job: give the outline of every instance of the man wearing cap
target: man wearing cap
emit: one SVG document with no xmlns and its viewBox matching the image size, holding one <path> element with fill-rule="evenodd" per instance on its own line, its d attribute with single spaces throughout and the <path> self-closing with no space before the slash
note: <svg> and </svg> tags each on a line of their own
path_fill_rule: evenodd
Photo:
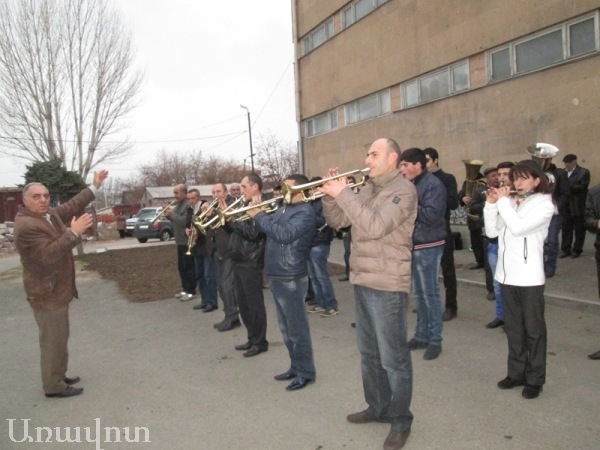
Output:
<svg viewBox="0 0 600 450">
<path fill-rule="evenodd" d="M 558 258 L 564 258 L 570 256 L 577 259 L 582 253 L 585 237 L 585 218 L 584 220 L 586 198 L 590 181 L 590 174 L 589 170 L 579 166 L 577 163 L 577 156 L 573 154 L 567 154 L 563 159 L 565 170 L 563 176 L 570 193 L 569 200 L 565 206 L 565 210 L 563 213 L 561 254 Z M 576 237 L 573 243 L 573 233 Z"/>
</svg>

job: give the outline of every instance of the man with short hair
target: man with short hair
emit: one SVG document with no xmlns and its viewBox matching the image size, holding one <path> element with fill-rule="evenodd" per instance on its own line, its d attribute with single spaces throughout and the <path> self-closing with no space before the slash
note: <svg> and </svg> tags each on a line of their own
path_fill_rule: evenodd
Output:
<svg viewBox="0 0 600 450">
<path fill-rule="evenodd" d="M 417 322 L 414 336 L 408 343 L 410 350 L 425 348 L 424 359 L 429 360 L 436 359 L 442 351 L 442 332 L 443 328 L 438 277 L 444 243 L 447 235 L 445 218 L 447 195 L 444 185 L 438 178 L 427 172 L 425 154 L 421 149 L 411 148 L 402 152 L 401 157 L 400 169 L 405 178 L 415 184 L 418 197 L 418 210 L 413 237 L 412 280 L 417 309 Z"/>
<path fill-rule="evenodd" d="M 164 211 L 164 216 L 173 223 L 173 229 L 177 250 L 177 265 L 182 287 L 182 291 L 174 295 L 183 302 L 192 300 L 195 294 L 196 289 L 195 266 L 193 256 L 187 255 L 188 241 L 186 230 L 191 220 L 192 211 L 187 200 L 187 186 L 184 184 L 179 184 L 174 187 L 173 192 L 176 202 L 175 206 Z"/>
<path fill-rule="evenodd" d="M 411 259 L 412 237 L 417 210 L 417 198 L 415 187 L 403 177 L 398 169 L 400 161 L 400 148 L 393 139 L 381 138 L 373 142 L 368 151 L 365 163 L 370 170 L 369 179 L 357 194 L 347 187 L 345 179 L 338 179 L 327 182 L 319 190 L 328 195 L 323 198 L 324 213 L 329 225 L 338 229 L 352 225 L 352 247 L 350 271 L 350 281 L 354 286 L 357 340 L 360 353 L 363 384 L 365 399 L 369 405 L 367 409 L 347 416 L 350 423 L 391 422 L 391 428 L 384 444 L 384 449 L 392 450 L 402 448 L 409 436 L 413 419 L 410 409 L 412 394 L 413 376 L 411 356 L 407 343 L 406 314 L 411 283 Z M 330 169 L 330 175 L 337 173 Z"/>
<path fill-rule="evenodd" d="M 258 227 L 254 220 L 235 221 L 235 217 L 227 222 L 226 227 L 231 233 L 229 243 L 229 252 L 231 257 L 234 279 L 234 292 L 242 321 L 247 330 L 247 342 L 236 346 L 235 350 L 246 351 L 242 356 L 251 357 L 267 351 L 269 344 L 266 337 L 267 329 L 267 318 L 263 295 L 262 272 L 266 236 Z M 242 180 L 240 184 L 243 197 L 246 205 L 256 198 L 262 198 L 262 179 L 255 173 L 249 173 Z"/>
<path fill-rule="evenodd" d="M 266 274 L 269 279 L 276 308 L 279 326 L 291 360 L 290 367 L 286 372 L 277 375 L 273 378 L 280 381 L 292 380 L 285 390 L 296 391 L 304 388 L 316 379 L 316 373 L 308 317 L 304 304 L 308 285 L 308 271 L 307 262 L 309 249 L 316 227 L 316 218 L 312 206 L 302 200 L 302 192 L 297 192 L 292 197 L 290 202 L 280 207 L 273 214 L 267 214 L 263 208 L 251 209 L 248 213 L 267 237 L 265 254 Z M 286 178 L 285 183 L 289 186 L 308 183 L 308 179 L 302 174 L 293 174 Z"/>
<path fill-rule="evenodd" d="M 214 328 L 222 332 L 231 330 L 241 326 L 238 314 L 238 308 L 233 285 L 234 281 L 232 261 L 229 249 L 230 232 L 224 227 L 218 227 L 214 229 L 210 228 L 207 231 L 207 247 L 208 253 L 214 260 L 216 268 L 218 291 L 223 303 L 223 309 L 225 316 L 222 321 L 214 324 Z M 220 204 L 224 204 L 229 205 L 236 200 L 229 194 L 225 183 L 216 183 L 212 188 L 212 194 L 214 199 L 218 199 Z"/>
<path fill-rule="evenodd" d="M 229 190 L 229 194 L 233 197 L 235 198 L 239 198 L 242 194 L 241 192 L 241 188 L 240 184 L 236 183 L 232 183 Z"/>
<path fill-rule="evenodd" d="M 20 256 L 23 272 L 23 282 L 27 298 L 39 329 L 40 358 L 43 389 L 47 398 L 66 398 L 82 394 L 84 388 L 77 388 L 72 386 L 80 381 L 80 377 L 67 377 L 68 362 L 69 306 L 72 299 L 79 297 L 75 284 L 75 270 L 72 251 L 81 241 L 81 237 L 93 223 L 93 216 L 84 212 L 86 207 L 95 197 L 109 173 L 104 171 L 94 172 L 93 185 L 83 190 L 67 202 L 54 208 L 50 208 L 50 197 L 48 189 L 42 184 L 36 182 L 27 184 L 23 190 L 23 206 L 19 206 L 14 225 L 15 244 Z"/>
<path fill-rule="evenodd" d="M 582 254 L 585 237 L 585 205 L 590 178 L 590 174 L 589 170 L 579 166 L 577 163 L 577 156 L 573 154 L 568 154 L 562 159 L 566 169 L 562 177 L 566 181 L 570 194 L 569 200 L 566 205 L 562 226 L 562 241 L 561 245 L 562 253 L 558 258 L 564 258 L 570 256 L 573 258 L 577 258 Z M 573 242 L 573 235 L 576 237 Z"/>
<path fill-rule="evenodd" d="M 446 200 L 447 202 L 445 215 L 447 236 L 445 242 L 441 262 L 442 273 L 444 282 L 445 292 L 445 310 L 442 317 L 443 322 L 451 320 L 457 316 L 457 282 L 454 261 L 454 241 L 450 224 L 450 211 L 458 208 L 459 204 L 457 185 L 455 177 L 451 174 L 444 172 L 439 166 L 439 154 L 436 149 L 429 147 L 422 150 L 425 154 L 427 171 L 437 177 L 444 185 L 447 195 Z"/>
<path fill-rule="evenodd" d="M 190 251 L 194 259 L 196 280 L 201 299 L 201 302 L 192 308 L 196 310 L 201 310 L 205 313 L 217 310 L 218 304 L 216 277 L 213 259 L 208 254 L 206 248 L 206 237 L 193 223 L 193 218 L 197 217 L 202 214 L 205 202 L 201 201 L 199 189 L 189 189 L 187 196 L 189 202 L 192 209 L 192 216 L 188 229 L 188 238 L 191 239 L 192 245 Z"/>
</svg>

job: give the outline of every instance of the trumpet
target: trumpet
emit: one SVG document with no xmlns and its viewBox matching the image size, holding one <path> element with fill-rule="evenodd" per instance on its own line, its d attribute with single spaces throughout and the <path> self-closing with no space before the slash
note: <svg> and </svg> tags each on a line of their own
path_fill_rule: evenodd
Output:
<svg viewBox="0 0 600 450">
<path fill-rule="evenodd" d="M 275 212 L 278 209 L 281 202 L 285 197 L 282 195 L 261 202 L 256 204 L 251 204 L 244 207 L 222 213 L 225 219 L 236 215 L 242 213 L 246 213 L 242 215 L 233 219 L 233 221 L 238 222 L 245 221 L 253 218 L 247 214 L 247 211 L 258 208 L 267 207 L 264 212 L 268 214 Z"/>
<path fill-rule="evenodd" d="M 223 211 L 217 210 L 216 215 L 207 220 L 199 221 L 194 220 L 194 224 L 198 229 L 201 233 L 206 234 L 208 228 L 214 229 L 224 225 L 226 219 L 224 213 L 229 211 L 243 201 L 244 197 L 243 196 L 238 198 L 232 203 L 226 207 Z"/>
<path fill-rule="evenodd" d="M 178 200 L 174 200 L 167 205 L 167 206 L 163 208 L 160 212 L 151 222 L 151 224 L 153 224 L 157 222 L 158 220 L 162 220 L 165 216 L 165 212 L 169 209 L 175 204 L 176 204 Z"/>
<path fill-rule="evenodd" d="M 197 233 L 195 227 L 194 228 L 195 221 L 199 221 L 201 223 L 209 212 L 213 208 L 217 205 L 219 199 L 214 199 L 209 205 L 207 209 L 206 209 L 199 215 L 192 219 L 192 223 L 190 227 L 190 230 L 188 238 L 188 249 L 185 255 L 191 255 L 191 252 L 195 244 L 196 237 Z"/>
<path fill-rule="evenodd" d="M 313 189 L 321 186 L 328 182 L 336 179 L 343 178 L 353 175 L 355 178 L 359 177 L 361 178 L 353 183 L 348 183 L 347 186 L 351 188 L 357 187 L 363 184 L 370 169 L 368 168 L 364 168 L 351 171 L 344 173 L 331 176 L 312 182 L 291 186 L 284 183 L 281 184 L 283 200 L 287 203 L 291 203 L 292 198 L 298 193 L 302 193 L 302 201 L 307 202 L 315 200 L 327 195 L 321 192 L 315 192 L 311 194 L 307 194 L 305 191 Z"/>
</svg>

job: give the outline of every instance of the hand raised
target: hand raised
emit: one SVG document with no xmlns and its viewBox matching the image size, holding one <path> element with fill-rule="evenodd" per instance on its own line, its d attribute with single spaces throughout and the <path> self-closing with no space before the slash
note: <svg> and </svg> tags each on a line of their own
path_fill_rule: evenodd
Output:
<svg viewBox="0 0 600 450">
<path fill-rule="evenodd" d="M 85 213 L 78 217 L 74 217 L 71 222 L 71 229 L 80 236 L 89 228 L 93 225 L 93 215 Z"/>
</svg>

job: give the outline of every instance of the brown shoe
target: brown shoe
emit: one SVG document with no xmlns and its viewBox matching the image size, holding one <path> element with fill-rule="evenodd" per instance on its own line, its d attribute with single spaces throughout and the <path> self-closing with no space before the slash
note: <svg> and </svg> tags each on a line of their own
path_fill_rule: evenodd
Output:
<svg viewBox="0 0 600 450">
<path fill-rule="evenodd" d="M 362 411 L 348 415 L 347 420 L 352 423 L 359 424 L 369 423 L 376 422 L 385 423 L 389 423 L 390 421 L 386 419 L 378 419 L 369 413 L 367 409 Z"/>
<path fill-rule="evenodd" d="M 410 429 L 406 431 L 399 431 L 392 429 L 388 435 L 384 443 L 384 450 L 398 450 L 403 448 L 410 434 Z"/>
</svg>

